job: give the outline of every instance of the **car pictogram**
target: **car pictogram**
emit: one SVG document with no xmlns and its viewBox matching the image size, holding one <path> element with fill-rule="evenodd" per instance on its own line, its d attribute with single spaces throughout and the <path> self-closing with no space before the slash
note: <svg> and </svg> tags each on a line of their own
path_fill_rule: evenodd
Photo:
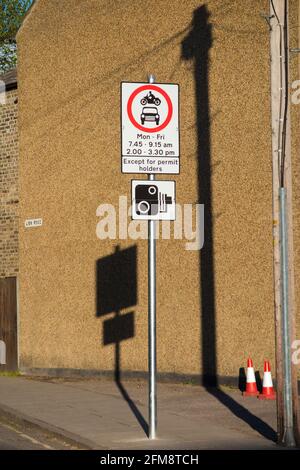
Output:
<svg viewBox="0 0 300 470">
<path fill-rule="evenodd" d="M 156 107 L 145 107 L 142 109 L 141 120 L 141 124 L 144 125 L 145 121 L 152 122 L 156 121 L 155 122 L 157 126 L 158 124 L 159 126 L 160 116 Z"/>
</svg>

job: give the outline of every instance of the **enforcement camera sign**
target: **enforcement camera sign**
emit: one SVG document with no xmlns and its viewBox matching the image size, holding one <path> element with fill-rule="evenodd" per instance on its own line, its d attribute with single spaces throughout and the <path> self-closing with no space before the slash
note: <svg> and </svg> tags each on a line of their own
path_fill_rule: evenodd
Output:
<svg viewBox="0 0 300 470">
<path fill-rule="evenodd" d="M 175 84 L 160 84 L 121 82 L 121 89 L 122 165 L 122 173 L 179 174 L 179 86 Z"/>
<path fill-rule="evenodd" d="M 154 181 L 132 180 L 132 220 L 175 220 L 176 211 L 175 200 L 175 181 L 152 180 Z"/>
</svg>

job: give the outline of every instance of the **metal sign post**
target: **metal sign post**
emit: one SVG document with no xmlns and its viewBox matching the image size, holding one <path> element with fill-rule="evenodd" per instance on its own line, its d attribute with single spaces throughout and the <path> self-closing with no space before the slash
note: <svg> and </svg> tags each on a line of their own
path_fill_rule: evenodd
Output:
<svg viewBox="0 0 300 470">
<path fill-rule="evenodd" d="M 149 438 L 153 440 L 156 436 L 157 419 L 156 392 L 156 220 L 175 220 L 176 216 L 176 202 L 175 204 L 176 185 L 174 181 L 155 180 L 154 174 L 150 174 L 147 180 L 131 180 L 132 206 L 132 220 L 148 220 L 148 339 L 149 391 Z"/>
<path fill-rule="evenodd" d="M 286 189 L 282 186 L 279 191 L 280 205 L 280 230 L 281 252 L 281 291 L 282 313 L 282 326 L 283 362 L 284 379 L 283 384 L 283 397 L 284 431 L 282 441 L 287 447 L 295 447 L 293 412 L 292 376 L 291 357 L 290 324 L 289 326 L 289 311 L 288 292 L 289 288 L 288 269 L 288 241 L 287 232 L 286 209 Z"/>
<path fill-rule="evenodd" d="M 270 21 L 271 83 L 272 139 L 273 195 L 273 255 L 274 277 L 275 321 L 276 344 L 277 416 L 277 427 L 278 443 L 290 447 L 295 447 L 295 440 L 300 440 L 297 372 L 291 358 L 291 345 L 295 337 L 295 291 L 294 268 L 293 236 L 292 191 L 291 137 L 291 129 L 289 89 L 289 19 L 288 2 L 280 0 L 271 0 L 268 21 Z"/>
<path fill-rule="evenodd" d="M 148 349 L 149 387 L 149 439 L 155 439 L 157 426 L 157 401 L 156 378 L 157 365 L 156 356 L 156 237 L 156 220 L 149 220 L 148 223 Z M 151 74 L 148 80 L 150 84 L 155 82 L 155 77 Z M 156 179 L 154 174 L 148 174 L 148 180 L 153 181 Z"/>
<path fill-rule="evenodd" d="M 179 152 L 179 84 L 155 83 L 154 75 L 149 75 L 148 83 L 126 82 L 121 82 L 121 165 L 122 173 L 148 174 L 148 180 L 131 180 L 132 198 L 132 220 L 148 220 L 148 332 L 149 408 L 149 430 L 148 435 L 150 439 L 156 439 L 157 423 L 157 404 L 156 381 L 157 368 L 156 353 L 156 220 L 175 220 L 176 216 L 175 190 L 176 186 L 174 181 L 155 180 L 155 174 L 179 174 Z"/>
</svg>

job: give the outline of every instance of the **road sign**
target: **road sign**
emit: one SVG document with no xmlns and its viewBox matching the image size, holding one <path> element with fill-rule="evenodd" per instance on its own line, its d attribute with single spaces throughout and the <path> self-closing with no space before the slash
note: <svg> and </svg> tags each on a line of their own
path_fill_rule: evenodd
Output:
<svg viewBox="0 0 300 470">
<path fill-rule="evenodd" d="M 39 218 L 40 219 L 29 219 L 25 220 L 25 228 L 30 228 L 35 227 L 42 226 L 43 223 L 43 219 Z"/>
<path fill-rule="evenodd" d="M 179 174 L 179 86 L 175 84 L 163 84 L 122 82 L 121 89 L 122 165 L 122 173 Z"/>
<path fill-rule="evenodd" d="M 175 182 L 171 181 L 153 180 L 155 181 L 132 180 L 132 216 L 133 220 L 175 220 Z"/>
</svg>

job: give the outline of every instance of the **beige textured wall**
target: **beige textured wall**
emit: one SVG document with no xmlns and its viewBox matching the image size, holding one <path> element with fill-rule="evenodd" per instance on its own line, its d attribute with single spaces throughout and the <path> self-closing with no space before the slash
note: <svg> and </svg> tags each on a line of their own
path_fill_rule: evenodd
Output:
<svg viewBox="0 0 300 470">
<path fill-rule="evenodd" d="M 6 277 L 15 276 L 18 272 L 19 259 L 18 256 L 18 205 L 19 201 L 18 192 L 18 140 L 17 117 L 17 90 L 11 90 L 6 92 L 5 103 L 0 104 L 0 277 Z"/>
<path fill-rule="evenodd" d="M 149 72 L 155 73 L 158 81 L 179 83 L 181 96 L 181 175 L 176 178 L 178 203 L 212 202 L 213 248 L 206 244 L 202 251 L 202 274 L 198 252 L 186 251 L 184 240 L 159 241 L 157 249 L 158 260 L 157 327 L 159 371 L 195 374 L 203 372 L 202 339 L 206 348 L 204 372 L 235 376 L 249 354 L 261 370 L 264 358 L 270 358 L 274 365 L 273 298 L 272 287 L 272 225 L 269 76 L 269 30 L 259 12 L 268 10 L 268 1 L 207 1 L 213 38 L 209 54 L 208 84 L 210 128 L 205 121 L 204 87 L 205 43 L 194 13 L 203 3 L 196 0 L 115 1 L 39 0 L 28 15 L 18 36 L 19 49 L 21 206 L 20 239 L 20 339 L 21 365 L 28 367 L 62 367 L 110 370 L 114 367 L 114 345 L 103 346 L 102 319 L 95 316 L 95 261 L 114 252 L 117 243 L 122 248 L 138 244 L 138 302 L 135 308 L 135 337 L 121 344 L 121 367 L 128 370 L 147 370 L 147 242 L 130 240 L 100 241 L 96 236 L 96 209 L 100 203 L 118 204 L 119 195 L 130 195 L 130 175 L 120 174 L 120 81 L 144 81 Z M 24 220 L 30 217 L 43 217 L 43 227 L 29 230 L 24 229 Z M 185 55 L 197 56 L 197 61 L 182 59 L 182 42 L 190 45 L 192 37 L 203 50 L 184 47 Z M 215 291 L 201 296 L 201 285 Z M 198 120 L 195 93 L 198 89 Z M 205 181 L 210 171 L 211 186 Z M 206 156 L 210 149 L 211 164 Z M 214 263 L 209 265 L 211 252 Z M 215 309 L 215 335 L 213 317 Z M 205 305 L 199 300 L 205 297 Z"/>
</svg>

